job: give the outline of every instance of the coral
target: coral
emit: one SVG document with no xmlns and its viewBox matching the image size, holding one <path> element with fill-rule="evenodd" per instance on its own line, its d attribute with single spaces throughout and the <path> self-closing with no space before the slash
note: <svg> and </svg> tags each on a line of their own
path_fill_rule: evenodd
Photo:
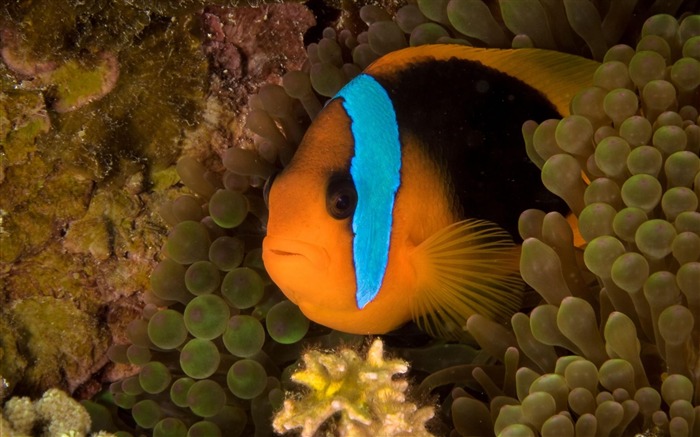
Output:
<svg viewBox="0 0 700 437">
<path fill-rule="evenodd" d="M 1 54 L 3 60 L 8 67 L 20 77 L 31 79 L 25 83 L 26 87 L 47 90 L 46 95 L 51 103 L 50 107 L 60 113 L 72 111 L 81 107 L 108 94 L 115 87 L 119 74 L 119 65 L 114 53 L 104 52 L 93 60 L 71 59 L 61 63 L 51 61 L 47 62 L 32 60 L 22 45 L 22 37 L 15 31 L 7 28 L 2 30 L 1 38 L 2 46 Z"/>
<path fill-rule="evenodd" d="M 332 420 L 335 435 L 345 436 L 366 435 L 396 436 L 401 435 L 432 436 L 425 428 L 425 423 L 434 416 L 433 406 L 418 407 L 405 399 L 408 381 L 394 376 L 408 372 L 408 363 L 399 359 L 386 359 L 381 339 L 375 339 L 369 348 L 364 360 L 355 351 L 346 348 L 329 353 L 313 350 L 303 354 L 304 368 L 293 373 L 291 377 L 292 381 L 304 385 L 308 392 L 298 396 L 288 396 L 282 409 L 276 413 L 273 424 L 276 431 L 280 433 L 301 427 L 301 437 L 312 437 L 326 421 Z"/>
<path fill-rule="evenodd" d="M 38 415 L 30 399 L 25 397 L 20 398 L 13 398 L 7 401 L 3 410 L 3 419 L 5 423 L 10 429 L 9 433 L 15 432 L 19 434 L 30 434 L 38 417 Z"/>
<path fill-rule="evenodd" d="M 91 427 L 90 416 L 80 404 L 68 396 L 65 392 L 55 389 L 49 389 L 39 400 L 35 402 L 34 407 L 39 420 L 47 423 L 45 426 L 46 432 L 50 435 L 59 435 L 64 433 L 71 434 L 86 434 Z"/>
<path fill-rule="evenodd" d="M 26 397 L 13 397 L 5 403 L 0 420 L 0 433 L 4 436 L 13 437 L 34 436 L 61 437 L 65 436 L 76 437 L 89 435 L 91 428 L 91 419 L 85 407 L 62 391 L 57 389 L 48 389 L 39 400 L 33 401 Z M 104 431 L 100 431 L 90 435 L 105 437 L 114 435 Z"/>
</svg>

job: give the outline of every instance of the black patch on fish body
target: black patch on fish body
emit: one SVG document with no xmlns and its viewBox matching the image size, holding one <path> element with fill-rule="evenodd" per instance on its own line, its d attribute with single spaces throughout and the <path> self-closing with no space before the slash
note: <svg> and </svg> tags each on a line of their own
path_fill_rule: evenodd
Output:
<svg viewBox="0 0 700 437">
<path fill-rule="evenodd" d="M 529 207 L 560 212 L 565 215 L 569 210 L 564 201 L 547 190 L 541 182 L 540 171 L 527 156 L 521 130 L 523 122 L 531 119 L 540 122 L 552 118 L 562 118 L 555 107 L 543 94 L 516 78 L 475 61 L 454 58 L 444 61 L 428 60 L 409 64 L 390 75 L 374 76 L 387 91 L 393 101 L 401 136 L 409 134 L 418 139 L 438 165 L 450 177 L 449 181 L 462 210 L 457 212 L 463 217 L 487 219 L 499 224 L 518 241 L 517 221 L 520 214 Z"/>
</svg>

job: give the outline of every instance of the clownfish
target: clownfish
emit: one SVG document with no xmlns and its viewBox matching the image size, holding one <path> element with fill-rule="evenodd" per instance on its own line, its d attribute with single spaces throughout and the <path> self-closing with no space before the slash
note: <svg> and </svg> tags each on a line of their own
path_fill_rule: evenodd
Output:
<svg viewBox="0 0 700 437">
<path fill-rule="evenodd" d="M 359 334 L 385 334 L 412 320 L 431 335 L 460 339 L 467 317 L 476 313 L 501 321 L 519 310 L 525 285 L 519 274 L 518 216 L 528 208 L 569 212 L 564 202 L 543 187 L 539 170 L 527 157 L 521 129 L 526 120 L 540 121 L 569 115 L 568 103 L 576 92 L 591 84 L 597 62 L 571 55 L 539 49 L 499 50 L 450 45 L 429 45 L 400 50 L 383 56 L 346 84 L 325 106 L 312 123 L 288 166 L 268 181 L 264 192 L 269 208 L 268 230 L 263 242 L 263 262 L 271 278 L 290 300 L 311 320 L 336 330 Z"/>
</svg>

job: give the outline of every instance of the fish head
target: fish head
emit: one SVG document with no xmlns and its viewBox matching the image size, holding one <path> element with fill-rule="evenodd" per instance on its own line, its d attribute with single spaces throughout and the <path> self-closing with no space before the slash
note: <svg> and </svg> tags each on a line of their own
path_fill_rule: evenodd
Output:
<svg viewBox="0 0 700 437">
<path fill-rule="evenodd" d="M 402 274 L 402 253 L 399 234 L 392 235 L 392 244 L 395 249 L 389 255 L 389 265 L 381 289 L 372 301 L 364 305 L 358 305 L 356 267 L 353 252 L 353 214 L 357 205 L 357 191 L 350 173 L 350 165 L 354 152 L 354 141 L 350 126 L 351 122 L 339 99 L 331 101 L 319 114 L 308 130 L 291 162 L 269 185 L 267 197 L 269 210 L 267 234 L 263 242 L 263 260 L 270 277 L 288 298 L 300 307 L 303 313 L 313 321 L 340 331 L 360 334 L 383 333 L 396 328 L 410 319 L 407 293 L 410 289 L 410 275 Z"/>
<path fill-rule="evenodd" d="M 269 211 L 267 234 L 263 242 L 263 260 L 270 277 L 290 300 L 296 304 L 313 320 L 328 325 L 333 323 L 324 323 L 312 308 L 323 308 L 328 314 L 348 312 L 356 309 L 354 296 L 355 280 L 352 253 L 352 239 L 351 218 L 356 200 L 356 194 L 350 177 L 348 164 L 352 154 L 353 142 L 349 129 L 349 121 L 338 101 L 332 101 L 319 115 L 310 127 L 291 162 L 270 184 L 267 196 Z"/>
</svg>

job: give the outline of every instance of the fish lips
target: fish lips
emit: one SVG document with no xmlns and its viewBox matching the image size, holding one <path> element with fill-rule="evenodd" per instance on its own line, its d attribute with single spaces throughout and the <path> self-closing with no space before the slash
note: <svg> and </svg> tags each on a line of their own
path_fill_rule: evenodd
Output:
<svg viewBox="0 0 700 437">
<path fill-rule="evenodd" d="M 327 269 L 329 262 L 329 257 L 327 252 L 323 247 L 303 241 L 272 236 L 268 235 L 263 239 L 263 261 L 268 272 L 273 280 L 286 294 L 293 291 L 295 283 L 302 280 L 307 281 L 314 275 L 323 274 Z M 291 301 L 295 300 L 290 296 Z"/>
</svg>

